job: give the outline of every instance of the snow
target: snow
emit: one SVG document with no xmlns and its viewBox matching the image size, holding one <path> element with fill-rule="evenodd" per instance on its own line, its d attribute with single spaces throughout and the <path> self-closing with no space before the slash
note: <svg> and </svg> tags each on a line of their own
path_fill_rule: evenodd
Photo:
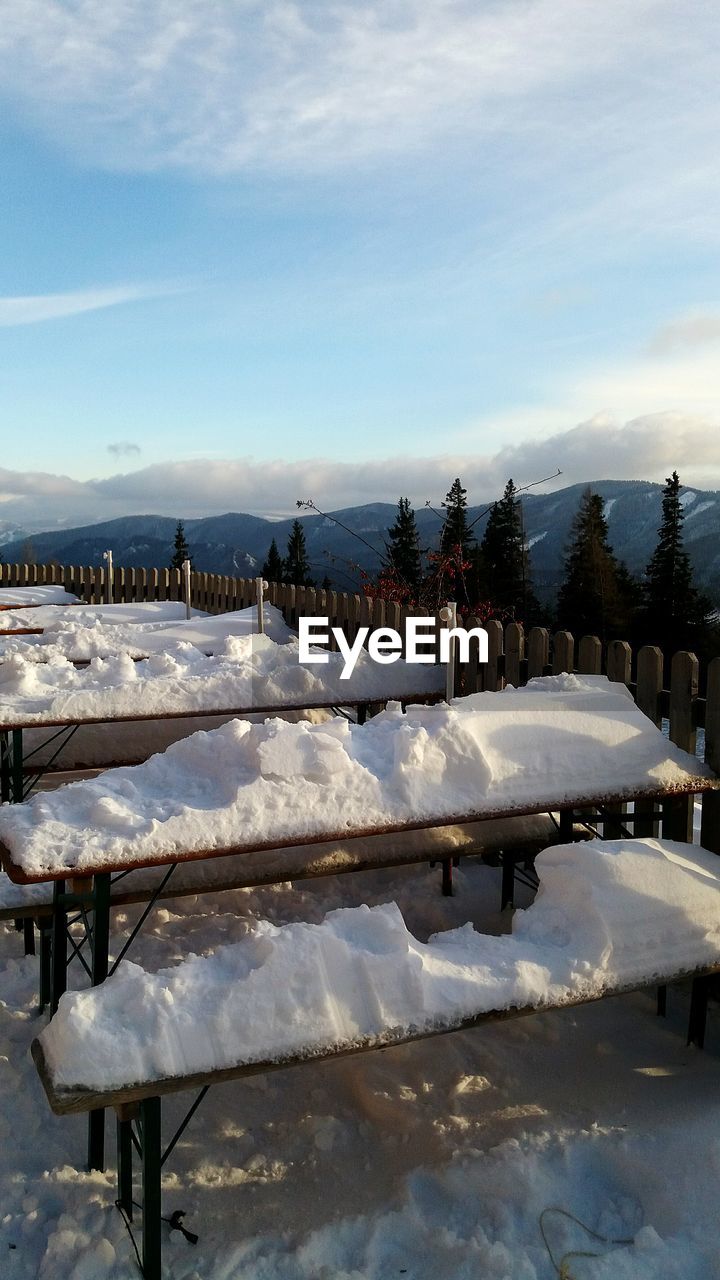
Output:
<svg viewBox="0 0 720 1280">
<path fill-rule="evenodd" d="M 236 855 L 221 856 L 203 861 L 178 863 L 168 884 L 171 893 L 181 895 L 187 891 L 206 892 L 211 889 L 277 883 L 309 876 L 344 874 L 363 867 L 402 865 L 414 861 L 427 861 L 452 856 L 464 856 L 524 845 L 539 848 L 557 838 L 557 825 L 548 813 L 406 831 L 387 835 L 378 835 L 319 845 L 286 846 L 280 849 L 244 854 L 240 863 Z M 13 911 L 19 906 L 51 903 L 53 887 L 46 882 L 17 885 L 0 871 L 0 909 Z M 150 866 L 126 872 L 115 886 L 121 895 L 147 892 L 157 888 L 167 875 L 168 866 Z"/>
<path fill-rule="evenodd" d="M 91 624 L 101 619 L 107 625 L 117 623 L 135 623 L 180 620 L 186 618 L 186 605 L 181 601 L 158 601 L 127 604 L 105 604 L 97 605 L 73 604 L 72 621 L 74 625 Z M 30 611 L 12 610 L 0 616 L 0 630 L 4 632 L 26 629 L 44 629 L 70 619 L 66 608 L 55 603 L 34 608 Z M 206 616 L 199 611 L 192 610 L 193 616 Z M 71 603 L 76 597 L 69 597 Z M 48 588 L 55 591 L 60 589 Z"/>
<path fill-rule="evenodd" d="M 174 621 L 130 622 L 114 621 L 103 614 L 76 618 L 76 611 L 53 620 L 40 635 L 7 637 L 0 641 L 0 658 L 6 658 L 16 653 L 30 661 L 46 662 L 62 657 L 72 662 L 87 662 L 96 657 L 111 657 L 123 654 L 138 658 L 177 649 L 178 644 L 190 644 L 210 656 L 221 651 L 227 637 L 257 634 L 257 606 L 251 607 L 214 616 L 199 615 Z M 270 605 L 264 605 L 265 634 L 278 643 L 286 643 L 294 635 L 284 622 L 281 611 Z"/>
<path fill-rule="evenodd" d="M 244 940 L 152 974 L 126 960 L 111 979 L 94 990 L 65 994 L 54 1018 L 40 1036 L 54 1087 L 107 1090 L 153 1080 L 341 1049 L 459 1025 L 463 1020 L 490 1011 L 561 1004 L 720 962 L 720 865 L 715 854 L 671 842 L 630 840 L 556 846 L 539 854 L 535 864 L 541 886 L 534 904 L 515 915 L 511 937 L 477 933 L 471 925 L 434 935 L 424 944 L 411 934 L 396 903 L 330 911 L 321 924 L 299 923 L 277 926 L 261 919 Z"/>
<path fill-rule="evenodd" d="M 297 641 L 279 645 L 266 635 L 227 635 L 218 654 L 207 656 L 188 642 L 177 641 L 147 659 L 135 661 L 127 654 L 93 660 L 81 670 L 61 655 L 37 664 L 20 653 L 13 653 L 0 664 L 1 721 L 6 726 L 33 725 L 185 714 L 195 712 L 342 703 L 359 699 L 370 700 L 439 692 L 444 683 L 444 673 L 439 667 L 409 664 L 399 660 L 390 666 L 377 665 L 363 650 L 350 679 L 340 678 L 345 663 L 341 654 L 328 653 L 325 665 L 300 665 Z"/>
<path fill-rule="evenodd" d="M 720 1025 L 711 1005 L 706 1052 L 685 1047 L 689 991 L 672 987 L 667 1018 L 656 1018 L 652 994 L 636 994 L 490 1025 L 375 1053 L 250 1078 L 212 1089 L 163 1170 L 163 1214 L 186 1210 L 185 1224 L 201 1236 L 193 1248 L 176 1231 L 164 1233 L 164 1280 L 436 1280 L 557 1280 L 540 1232 L 540 1215 L 557 1260 L 569 1249 L 590 1249 L 600 1256 L 572 1262 L 572 1276 L 605 1280 L 719 1280 L 716 1179 L 720 1150 L 717 1098 Z M 86 1118 L 52 1116 L 28 1050 L 43 1023 L 36 1013 L 38 958 L 21 958 L 22 940 L 10 925 L 0 927 L 0 1191 L 0 1255 L 9 1280 L 135 1280 L 137 1269 L 129 1237 L 114 1204 L 117 1193 L 111 1128 L 108 1172 L 86 1174 Z M 508 927 L 497 911 L 500 871 L 478 863 L 463 863 L 456 873 L 456 896 L 440 896 L 437 871 L 416 867 L 178 900 L 152 915 L 132 953 L 148 972 L 176 965 L 188 955 L 239 942 L 264 918 L 280 924 L 321 921 L 329 909 L 397 901 L 413 937 L 422 940 L 470 921 L 483 933 Z M 112 948 L 117 956 L 141 909 L 113 912 Z M 187 1109 L 189 1094 L 164 1099 L 165 1132 L 172 1134 Z M 634 1243 L 614 1248 L 548 1208 L 566 1209 L 604 1237 L 630 1239 Z"/>
<path fill-rule="evenodd" d="M 19 588 L 0 588 L 0 608 L 6 608 L 10 606 L 32 607 L 42 605 L 62 605 L 77 603 L 78 597 L 68 592 L 63 587 L 49 585 Z"/>
<path fill-rule="evenodd" d="M 716 500 L 711 499 L 703 501 L 698 504 L 693 506 L 691 511 L 686 514 L 686 521 L 716 506 Z"/>
<path fill-rule="evenodd" d="M 638 994 L 552 1011 L 375 1053 L 251 1078 L 212 1090 L 163 1170 L 163 1214 L 185 1209 L 187 1226 L 201 1235 L 196 1247 L 166 1229 L 163 1246 L 165 1280 L 433 1280 L 557 1280 L 540 1231 L 541 1222 L 558 1261 L 569 1250 L 591 1250 L 597 1257 L 571 1259 L 572 1276 L 608 1280 L 720 1280 L 716 1172 L 720 1164 L 720 1126 L 717 1103 L 720 1021 L 711 1002 L 705 1053 L 685 1046 L 690 989 L 680 985 L 669 992 L 668 1018 L 656 1018 L 652 995 Z M 117 1193 L 112 1140 L 108 1172 L 86 1174 L 86 1118 L 52 1116 L 28 1051 L 43 1022 L 36 1016 L 38 958 L 21 956 L 22 937 L 0 923 L 0 1258 L 9 1280 L 132 1280 L 138 1273 L 129 1237 L 114 1204 Z M 411 867 L 174 900 L 153 912 L 131 954 L 149 974 L 253 936 L 258 922 L 320 924 L 330 910 L 396 901 L 416 942 L 471 922 L 482 933 L 503 931 L 509 915 L 497 915 L 500 871 L 469 861 L 455 871 L 455 897 L 440 896 L 438 869 Z M 143 908 L 113 911 L 112 951 L 117 956 Z M 164 1099 L 165 1129 L 169 1135 L 185 1116 L 189 1094 Z M 566 1210 L 602 1237 L 598 1241 L 557 1211 Z"/>
<path fill-rule="evenodd" d="M 563 804 L 611 796 L 630 798 L 649 789 L 669 789 L 713 777 L 708 768 L 668 741 L 637 708 L 624 685 L 611 685 L 605 678 L 564 675 L 534 679 L 523 689 L 477 694 L 438 706 L 410 705 L 404 714 L 396 702 L 361 727 L 337 716 L 320 724 L 269 719 L 259 725 L 236 719 L 210 732 L 196 733 L 135 768 L 123 767 L 0 810 L 0 837 L 10 851 L 14 868 L 32 879 L 92 867 L 124 867 L 237 847 L 270 846 L 418 823 L 434 825 L 487 815 L 553 809 Z M 284 654 L 291 646 L 273 647 Z"/>
</svg>

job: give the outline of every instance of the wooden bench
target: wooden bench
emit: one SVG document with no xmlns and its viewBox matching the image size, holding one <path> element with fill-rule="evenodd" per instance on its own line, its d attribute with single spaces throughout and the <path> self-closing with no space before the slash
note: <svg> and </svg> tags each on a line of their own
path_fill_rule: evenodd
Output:
<svg viewBox="0 0 720 1280">
<path fill-rule="evenodd" d="M 518 863 L 531 862 L 537 852 L 560 839 L 560 824 L 547 814 L 543 814 L 380 835 L 341 844 L 292 847 L 236 857 L 222 857 L 211 861 L 179 863 L 166 883 L 167 867 L 136 869 L 111 881 L 110 906 L 115 908 L 213 892 L 222 892 L 339 874 L 439 862 L 442 867 L 442 891 L 448 896 L 452 891 L 452 870 L 461 857 L 474 856 L 502 866 L 501 910 L 512 904 L 514 879 Z M 0 872 L 0 921 L 14 920 L 24 934 L 26 954 L 34 952 L 34 924 L 40 930 L 40 1009 L 50 1002 L 50 965 L 51 927 L 54 910 L 53 888 L 51 883 L 14 884 L 5 873 Z"/>
<path fill-rule="evenodd" d="M 616 987 L 583 999 L 571 999 L 553 1004 L 486 1011 L 430 1030 L 415 1031 L 394 1029 L 347 1044 L 321 1046 L 300 1055 L 250 1062 L 239 1060 L 219 1070 L 137 1081 L 125 1088 L 101 1091 L 57 1087 L 39 1039 L 32 1043 L 32 1053 L 51 1108 L 58 1115 L 101 1112 L 106 1107 L 116 1111 L 118 1205 L 128 1222 L 132 1222 L 135 1204 L 133 1186 L 133 1146 L 139 1152 L 141 1168 L 140 1206 L 142 1217 L 141 1266 L 145 1280 L 160 1280 L 162 1267 L 161 1169 L 211 1085 L 314 1062 L 379 1050 L 414 1041 L 552 1009 L 571 1007 L 642 988 L 636 983 Z M 689 1040 L 702 1045 L 708 984 L 712 975 L 720 971 L 718 966 L 656 976 L 651 984 L 691 978 L 693 982 L 693 1004 Z M 165 1095 L 193 1089 L 200 1091 L 173 1137 L 163 1150 L 161 1118 L 162 1099 Z M 171 1226 L 182 1226 L 177 1214 L 168 1220 Z"/>
</svg>

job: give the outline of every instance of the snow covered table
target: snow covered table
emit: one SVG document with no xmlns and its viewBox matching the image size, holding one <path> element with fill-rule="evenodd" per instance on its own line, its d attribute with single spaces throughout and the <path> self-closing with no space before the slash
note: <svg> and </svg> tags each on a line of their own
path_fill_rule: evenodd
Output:
<svg viewBox="0 0 720 1280">
<path fill-rule="evenodd" d="M 625 688 L 598 677 L 558 676 L 533 680 L 525 689 L 475 695 L 434 707 L 393 705 L 363 726 L 338 717 L 322 724 L 233 721 L 213 731 L 194 734 L 141 765 L 117 769 L 0 810 L 0 855 L 9 877 L 17 883 L 55 882 L 53 999 L 65 990 L 65 919 L 73 904 L 95 911 L 93 977 L 101 982 L 107 973 L 111 873 L 124 874 L 136 868 L 167 867 L 167 878 L 178 864 L 308 845 L 342 844 L 375 836 L 559 811 L 567 815 L 630 800 L 688 795 L 720 786 L 710 769 L 669 742 L 636 707 Z M 80 894 L 67 893 L 65 881 L 82 880 Z"/>
<path fill-rule="evenodd" d="M 0 621 L 0 634 L 38 634 L 72 616 L 75 625 L 80 625 L 81 621 L 87 625 L 100 620 L 106 624 L 169 622 L 182 620 L 187 616 L 184 602 L 168 601 L 89 605 L 57 587 L 31 589 L 32 599 L 25 599 L 22 593 L 24 589 L 9 591 L 8 595 L 13 597 L 13 603 L 7 603 L 7 611 Z M 72 606 L 71 616 L 66 606 Z M 24 608 L 30 611 L 26 614 L 22 612 Z"/>
<path fill-rule="evenodd" d="M 351 706 L 396 698 L 408 701 L 440 696 L 444 683 L 444 671 L 435 665 L 412 665 L 400 660 L 390 666 L 376 664 L 363 650 L 349 679 L 342 679 L 343 659 L 339 653 L 328 653 L 326 664 L 301 665 L 297 643 L 277 643 L 267 635 L 226 635 L 218 653 L 208 657 L 192 644 L 174 641 L 168 650 L 135 662 L 126 652 L 107 658 L 96 657 L 81 671 L 62 654 L 43 664 L 16 652 L 0 663 L 0 728 L 3 799 L 23 797 L 24 731 L 35 730 L 32 757 L 48 767 L 47 758 L 38 757 L 37 731 L 42 730 L 54 744 L 50 764 L 63 751 L 63 767 L 91 767 L 118 762 L 109 757 L 107 733 L 85 741 L 82 752 L 75 746 L 69 760 L 67 749 L 69 736 L 85 726 L 177 721 L 216 715 L 229 716 Z M 148 753 L 139 750 L 133 759 L 144 759 Z"/>
<path fill-rule="evenodd" d="M 161 1096 L 198 1087 L 201 1091 L 179 1133 L 210 1085 L 287 1066 L 395 1045 L 500 1019 L 588 1002 L 651 984 L 720 970 L 720 860 L 705 850 L 653 839 L 559 846 L 538 856 L 539 894 L 530 908 L 515 915 L 511 937 L 477 934 L 470 924 L 419 943 L 408 931 L 396 904 L 331 911 L 320 925 L 297 923 L 278 927 L 261 920 L 244 940 L 153 974 L 127 963 L 102 988 L 64 996 L 56 1015 L 32 1049 L 52 1109 L 59 1114 L 117 1108 L 119 1202 L 130 1219 L 133 1215 L 132 1148 L 134 1140 L 143 1161 L 143 1269 L 147 1280 L 160 1277 Z M 135 1116 L 141 1121 L 137 1136 L 130 1129 Z"/>
<path fill-rule="evenodd" d="M 148 657 L 152 654 L 177 650 L 188 644 L 209 655 L 221 652 L 228 637 L 258 634 L 257 606 L 210 616 L 193 611 L 193 617 L 177 616 L 177 604 L 171 604 L 171 614 L 167 619 L 164 612 L 168 601 L 152 606 L 110 606 L 84 607 L 62 613 L 48 621 L 43 629 L 32 633 L 4 634 L 0 630 L 0 660 L 17 654 L 33 662 L 50 662 L 64 658 L 75 664 L 87 664 L 94 658 L 116 657 L 125 654 L 135 659 Z M 286 625 L 280 610 L 268 604 L 264 610 L 264 633 L 278 643 L 287 643 L 294 633 Z M 156 608 L 158 613 L 136 615 L 139 609 Z"/>
<path fill-rule="evenodd" d="M 77 596 L 56 585 L 38 585 L 33 587 L 13 588 L 0 588 L 0 611 L 17 610 L 28 608 L 33 609 L 40 606 L 59 606 L 74 605 L 80 603 Z"/>
</svg>

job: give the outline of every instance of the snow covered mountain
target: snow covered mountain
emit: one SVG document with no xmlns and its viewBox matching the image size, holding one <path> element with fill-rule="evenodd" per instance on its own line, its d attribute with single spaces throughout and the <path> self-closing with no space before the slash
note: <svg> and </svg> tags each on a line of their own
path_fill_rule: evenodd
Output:
<svg viewBox="0 0 720 1280">
<path fill-rule="evenodd" d="M 176 520 L 166 517 L 140 514 L 82 527 L 31 534 L 36 560 L 83 565 L 101 563 L 103 550 L 112 549 L 117 565 L 156 567 L 170 564 Z M 388 526 L 393 522 L 397 510 L 392 504 L 375 503 L 302 518 L 312 570 L 318 582 L 327 574 L 337 589 L 358 590 L 360 565 L 371 573 L 378 568 Z M 283 554 L 293 519 L 273 521 L 240 512 L 185 521 L 185 531 L 197 569 L 247 577 L 259 572 L 273 536 Z M 611 543 L 617 555 L 635 572 L 642 571 L 654 548 L 661 511 L 661 485 L 649 481 L 589 481 L 590 487 L 603 496 Z M 528 494 L 523 500 L 524 521 L 537 593 L 547 600 L 554 595 L 561 575 L 563 552 L 585 483 L 543 494 Z M 700 584 L 720 605 L 720 492 L 689 488 L 682 491 L 686 517 L 685 540 Z M 441 520 L 438 513 L 422 507 L 415 513 L 423 547 L 436 547 Z M 4 560 L 11 562 L 25 557 L 27 534 L 19 535 L 1 548 Z M 469 507 L 469 520 L 478 519 L 474 531 L 481 538 L 485 524 L 484 507 Z"/>
</svg>

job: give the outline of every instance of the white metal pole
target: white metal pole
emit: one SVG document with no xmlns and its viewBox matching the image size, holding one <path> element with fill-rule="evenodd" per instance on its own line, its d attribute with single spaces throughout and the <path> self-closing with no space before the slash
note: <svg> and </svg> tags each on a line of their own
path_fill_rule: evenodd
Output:
<svg viewBox="0 0 720 1280">
<path fill-rule="evenodd" d="M 268 583 L 260 576 L 255 579 L 256 585 L 256 595 L 257 615 L 258 633 L 263 635 L 265 630 L 264 621 L 264 590 L 268 588 Z"/>
<path fill-rule="evenodd" d="M 448 659 L 446 669 L 446 699 L 449 703 L 454 696 L 455 686 L 456 637 L 451 636 L 448 648 Z M 457 624 L 457 602 L 449 602 L 440 612 L 440 619 L 448 624 L 448 629 L 454 629 Z"/>
<path fill-rule="evenodd" d="M 184 586 L 184 590 L 186 606 L 186 618 L 190 620 L 191 614 L 191 560 L 186 558 L 182 563 L 182 569 Z"/>
<path fill-rule="evenodd" d="M 103 558 L 107 562 L 106 579 L 106 604 L 113 604 L 113 551 L 109 549 L 104 552 Z"/>
</svg>

